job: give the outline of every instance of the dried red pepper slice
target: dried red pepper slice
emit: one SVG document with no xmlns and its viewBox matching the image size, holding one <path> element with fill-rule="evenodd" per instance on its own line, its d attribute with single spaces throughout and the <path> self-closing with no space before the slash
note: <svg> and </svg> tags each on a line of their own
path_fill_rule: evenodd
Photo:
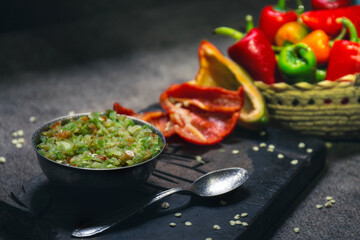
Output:
<svg viewBox="0 0 360 240">
<path fill-rule="evenodd" d="M 136 114 L 132 109 L 126 108 L 119 104 L 120 103 L 115 102 L 113 105 L 113 110 L 115 111 L 119 114 L 121 114 L 129 116 L 135 116 Z"/>
<path fill-rule="evenodd" d="M 147 122 L 148 122 L 156 127 L 163 133 L 166 138 L 173 136 L 175 133 L 173 126 L 173 123 L 170 121 L 169 116 L 167 113 L 160 111 L 156 111 L 141 113 L 137 113 L 132 110 L 133 109 L 126 108 L 120 105 L 119 103 L 115 102 L 113 106 L 113 110 L 117 112 L 118 114 L 122 114 L 135 117 L 143 120 Z"/>
<path fill-rule="evenodd" d="M 162 99 L 169 98 L 171 102 L 176 102 L 181 104 L 187 107 L 192 105 L 197 107 L 203 110 L 213 112 L 235 112 L 241 110 L 242 104 L 242 100 L 241 96 L 242 92 L 242 88 L 238 91 L 233 91 L 227 90 L 223 88 L 217 87 L 209 87 L 201 86 L 189 83 L 185 83 L 181 84 L 174 84 L 169 87 L 160 97 L 160 103 Z"/>
<path fill-rule="evenodd" d="M 182 138 L 190 142 L 201 145 L 208 145 L 218 143 L 233 130 L 237 122 L 244 100 L 244 94 L 241 86 L 237 91 L 232 91 L 217 87 L 205 87 L 187 83 L 171 85 L 160 97 L 160 104 L 168 113 L 171 121 L 174 125 L 174 131 Z"/>
<path fill-rule="evenodd" d="M 174 124 L 171 122 L 168 114 L 164 112 L 160 111 L 156 111 L 152 112 L 146 112 L 142 114 L 139 114 L 139 118 L 147 122 L 148 122 L 156 127 L 163 133 L 166 138 L 173 136 L 175 133 L 174 128 Z"/>
</svg>

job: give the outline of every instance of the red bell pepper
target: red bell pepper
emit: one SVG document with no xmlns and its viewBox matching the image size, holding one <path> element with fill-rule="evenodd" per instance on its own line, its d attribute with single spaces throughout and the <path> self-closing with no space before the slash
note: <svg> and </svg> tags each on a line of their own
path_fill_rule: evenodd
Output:
<svg viewBox="0 0 360 240">
<path fill-rule="evenodd" d="M 310 29 L 315 30 L 320 29 L 324 31 L 328 34 L 334 36 L 340 32 L 342 28 L 342 24 L 336 22 L 336 18 L 345 17 L 351 20 L 356 27 L 358 32 L 360 29 L 360 4 L 352 6 L 334 9 L 319 10 L 313 11 L 309 11 L 301 14 L 300 16 L 304 24 L 308 26 Z"/>
<path fill-rule="evenodd" d="M 331 51 L 330 56 L 329 62 L 327 70 L 326 80 L 336 80 L 346 75 L 351 74 L 360 73 L 360 40 L 356 28 L 352 22 L 347 18 L 339 18 L 335 20 L 348 28 L 350 35 L 350 40 L 341 40 L 335 41 Z"/>
<path fill-rule="evenodd" d="M 214 34 L 222 34 L 230 36 L 238 40 L 236 43 L 228 48 L 228 54 L 230 58 L 244 68 L 250 75 L 254 80 L 260 80 L 267 84 L 271 84 L 275 83 L 275 77 L 276 59 L 275 54 L 270 43 L 262 31 L 258 28 L 252 28 L 246 27 L 249 31 L 246 35 L 234 29 L 225 27 L 219 27 L 214 30 Z M 251 16 L 247 16 L 247 24 L 251 26 L 252 24 L 252 20 Z"/>
<path fill-rule="evenodd" d="M 314 10 L 330 9 L 334 9 L 344 7 L 350 6 L 351 4 L 351 0 L 311 0 L 311 8 Z"/>
<path fill-rule="evenodd" d="M 278 4 L 273 6 L 274 5 L 269 5 L 264 7 L 261 12 L 259 22 L 259 27 L 264 33 L 270 43 L 273 43 L 274 41 L 275 36 L 279 28 L 284 24 L 288 22 L 295 21 L 297 20 L 298 16 L 297 12 L 293 10 L 290 10 L 286 9 L 286 0 L 278 0 Z"/>
<path fill-rule="evenodd" d="M 206 87 L 188 83 L 171 85 L 160 97 L 160 103 L 163 108 L 169 115 L 171 121 L 174 125 L 174 131 L 182 138 L 188 141 L 196 144 L 205 145 L 214 144 L 219 142 L 226 136 L 231 133 L 237 123 L 244 100 L 244 94 L 242 86 L 236 91 L 232 91 L 217 87 Z"/>
</svg>

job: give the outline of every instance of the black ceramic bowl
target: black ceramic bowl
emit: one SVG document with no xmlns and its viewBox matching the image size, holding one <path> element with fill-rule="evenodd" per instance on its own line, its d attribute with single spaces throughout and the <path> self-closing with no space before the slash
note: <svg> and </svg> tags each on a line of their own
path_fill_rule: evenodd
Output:
<svg viewBox="0 0 360 240">
<path fill-rule="evenodd" d="M 40 143 L 40 137 L 43 131 L 48 130 L 49 126 L 55 122 L 60 121 L 62 122 L 71 119 L 91 114 L 89 112 L 84 114 L 78 114 L 70 116 L 66 116 L 55 119 L 43 125 L 35 131 L 32 137 L 32 144 L 37 156 L 41 168 L 51 183 L 64 187 L 78 188 L 82 188 L 86 189 L 91 188 L 101 189 L 116 188 L 129 188 L 144 183 L 152 173 L 156 165 L 159 156 L 165 146 L 166 141 L 164 136 L 159 129 L 148 123 L 139 119 L 133 117 L 129 117 L 137 124 L 142 125 L 148 125 L 154 133 L 160 136 L 163 146 L 160 152 L 155 156 L 148 160 L 136 165 L 112 169 L 90 169 L 64 165 L 47 158 L 40 154 L 36 146 Z"/>
</svg>

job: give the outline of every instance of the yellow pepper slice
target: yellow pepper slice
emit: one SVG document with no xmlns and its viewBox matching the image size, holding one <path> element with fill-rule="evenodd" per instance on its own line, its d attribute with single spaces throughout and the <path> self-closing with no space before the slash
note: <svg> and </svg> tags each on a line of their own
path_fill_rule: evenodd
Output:
<svg viewBox="0 0 360 240">
<path fill-rule="evenodd" d="M 204 86 L 215 86 L 222 87 L 229 90 L 237 90 L 240 85 L 243 86 L 245 94 L 245 99 L 244 106 L 241 111 L 239 119 L 239 124 L 250 129 L 258 129 L 267 123 L 269 118 L 268 113 L 264 99 L 260 92 L 256 87 L 252 79 L 246 71 L 240 66 L 222 54 L 214 45 L 204 39 L 200 45 L 198 52 L 200 64 L 200 68 L 196 76 L 196 78 L 192 83 Z"/>
</svg>

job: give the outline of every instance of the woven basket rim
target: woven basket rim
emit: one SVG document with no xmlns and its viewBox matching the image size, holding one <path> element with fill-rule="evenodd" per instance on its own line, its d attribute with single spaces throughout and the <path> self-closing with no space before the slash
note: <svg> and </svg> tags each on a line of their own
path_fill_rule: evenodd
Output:
<svg viewBox="0 0 360 240">
<path fill-rule="evenodd" d="M 296 91 L 320 90 L 324 90 L 340 88 L 342 89 L 356 86 L 360 86 L 360 72 L 355 74 L 351 74 L 344 76 L 339 79 L 335 81 L 326 80 L 313 84 L 305 82 L 301 82 L 297 83 L 291 85 L 284 82 L 280 82 L 269 85 L 261 81 L 254 81 L 256 86 L 263 91 L 271 90 L 275 92 Z"/>
</svg>

